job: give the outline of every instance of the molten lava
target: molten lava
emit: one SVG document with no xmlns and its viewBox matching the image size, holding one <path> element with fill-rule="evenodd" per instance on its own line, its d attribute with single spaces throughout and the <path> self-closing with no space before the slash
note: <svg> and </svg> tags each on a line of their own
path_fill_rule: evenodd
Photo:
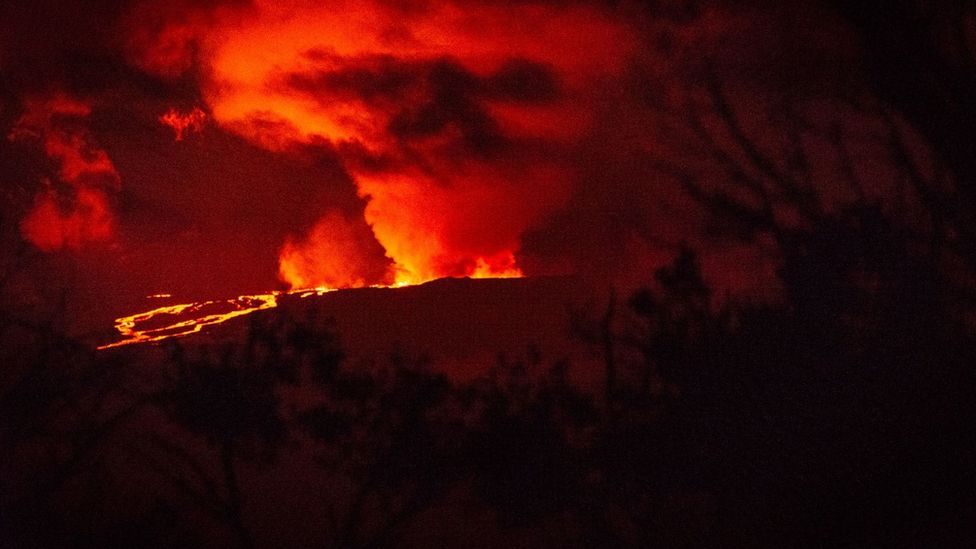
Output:
<svg viewBox="0 0 976 549">
<path fill-rule="evenodd" d="M 230 299 L 198 302 L 170 305 L 131 315 L 116 318 L 115 327 L 122 339 L 116 342 L 96 347 L 101 350 L 137 343 L 157 342 L 165 339 L 184 336 L 200 332 L 207 326 L 223 323 L 231 319 L 262 310 L 273 308 L 278 305 L 278 297 L 283 292 L 272 292 L 267 294 L 245 295 Z M 307 297 L 311 295 L 320 295 L 333 290 L 322 288 L 295 290 L 286 293 Z M 154 294 L 148 298 L 169 298 L 170 294 Z"/>
</svg>

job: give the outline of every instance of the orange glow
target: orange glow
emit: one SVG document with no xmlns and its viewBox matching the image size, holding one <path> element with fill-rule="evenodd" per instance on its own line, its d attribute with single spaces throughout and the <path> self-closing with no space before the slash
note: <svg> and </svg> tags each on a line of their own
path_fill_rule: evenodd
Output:
<svg viewBox="0 0 976 549">
<path fill-rule="evenodd" d="M 394 261 L 394 279 L 397 284 L 417 284 L 444 276 L 516 276 L 520 271 L 515 264 L 514 254 L 521 231 L 535 221 L 553 204 L 558 204 L 569 195 L 563 172 L 555 167 L 492 166 L 484 163 L 474 163 L 470 166 L 455 166 L 455 173 L 436 179 L 419 172 L 404 174 L 361 174 L 358 180 L 361 194 L 370 198 L 364 214 L 376 237 Z M 523 186 L 526 181 L 532 181 L 532 186 Z"/>
<path fill-rule="evenodd" d="M 359 239 L 352 224 L 337 212 L 330 212 L 318 222 L 306 238 L 302 241 L 292 240 L 287 241 L 281 251 L 279 261 L 280 277 L 291 284 L 295 288 L 311 288 L 316 287 L 339 288 L 361 287 L 369 284 L 361 274 L 369 270 L 366 266 L 368 259 L 363 256 L 362 248 L 358 243 Z"/>
<path fill-rule="evenodd" d="M 470 276 L 472 278 L 521 278 L 523 275 L 522 271 L 517 267 L 514 256 L 509 254 L 503 257 L 495 258 L 491 261 L 486 260 L 479 257 Z"/>
<path fill-rule="evenodd" d="M 174 108 L 170 108 L 164 115 L 160 116 L 159 121 L 174 130 L 176 141 L 182 141 L 187 131 L 199 134 L 202 132 L 206 118 L 206 114 L 199 107 L 195 107 L 187 113 L 182 113 Z"/>
</svg>

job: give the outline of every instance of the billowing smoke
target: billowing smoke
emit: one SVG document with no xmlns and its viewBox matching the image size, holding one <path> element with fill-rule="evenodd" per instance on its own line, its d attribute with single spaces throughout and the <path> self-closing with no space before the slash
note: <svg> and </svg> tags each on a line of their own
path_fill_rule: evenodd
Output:
<svg viewBox="0 0 976 549">
<path fill-rule="evenodd" d="M 8 136 L 10 140 L 31 142 L 42 148 L 46 154 L 57 166 L 56 172 L 44 180 L 44 187 L 36 196 L 32 207 L 21 222 L 21 230 L 24 238 L 40 249 L 50 251 L 66 248 L 77 249 L 88 243 L 110 240 L 115 222 L 110 205 L 110 195 L 120 190 L 120 178 L 108 154 L 94 143 L 86 126 L 86 120 L 91 112 L 91 104 L 61 94 L 29 99 L 24 103 L 25 111 Z"/>
<path fill-rule="evenodd" d="M 515 259 L 523 232 L 566 203 L 573 190 L 576 145 L 592 123 L 593 106 L 602 99 L 602 82 L 619 76 L 636 44 L 627 27 L 596 8 L 539 4 L 439 3 L 339 2 L 335 3 L 259 1 L 246 9 L 195 15 L 184 11 L 149 35 L 143 25 L 133 36 L 131 52 L 137 65 L 166 78 L 199 63 L 204 97 L 216 123 L 271 151 L 287 152 L 294 145 L 315 143 L 334 148 L 367 204 L 361 215 L 391 262 L 384 273 L 369 272 L 357 258 L 356 243 L 362 238 L 341 215 L 330 213 L 306 233 L 289 240 L 282 250 L 280 273 L 293 286 L 317 285 L 342 286 L 382 283 L 414 283 L 442 276 L 515 276 L 521 273 Z"/>
<path fill-rule="evenodd" d="M 325 287 L 329 288 L 360 287 L 377 280 L 383 280 L 387 273 L 382 269 L 378 269 L 370 253 L 375 244 L 365 225 L 350 220 L 340 211 L 334 210 L 322 217 L 309 232 L 306 238 L 300 241 L 288 240 L 281 251 L 279 276 L 299 288 Z"/>
</svg>

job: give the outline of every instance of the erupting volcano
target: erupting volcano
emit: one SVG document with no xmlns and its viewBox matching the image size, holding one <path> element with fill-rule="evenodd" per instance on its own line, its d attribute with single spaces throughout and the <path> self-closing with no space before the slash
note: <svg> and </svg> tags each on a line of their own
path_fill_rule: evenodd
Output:
<svg viewBox="0 0 976 549">
<path fill-rule="evenodd" d="M 699 212 L 658 169 L 701 152 L 685 146 L 666 148 L 649 128 L 678 101 L 669 70 L 651 51 L 650 35 L 686 40 L 679 17 L 653 28 L 628 5 L 615 7 L 577 2 L 410 2 L 402 5 L 380 0 L 322 3 L 306 0 L 201 3 L 137 0 L 118 17 L 119 36 L 109 44 L 111 66 L 93 67 L 92 83 L 125 71 L 124 84 L 84 85 L 52 77 L 44 89 L 26 85 L 8 138 L 28 155 L 39 156 L 21 179 L 36 182 L 18 215 L 21 237 L 39 250 L 77 260 L 92 290 L 81 298 L 110 313 L 121 340 L 106 345 L 151 341 L 197 332 L 204 327 L 275 305 L 277 295 L 320 289 L 408 286 L 448 277 L 495 278 L 573 274 L 632 287 L 693 234 L 687 227 Z M 148 305 L 134 297 L 163 292 L 186 298 Z M 723 266 L 716 270 L 725 278 L 751 279 Z M 77 332 L 98 331 L 79 314 Z M 719 44 L 723 24 L 703 35 Z"/>
<path fill-rule="evenodd" d="M 395 5 L 379 1 L 322 4 L 303 0 L 259 1 L 247 6 L 227 5 L 216 9 L 174 8 L 152 1 L 138 3 L 127 22 L 127 61 L 140 70 L 167 83 L 198 82 L 198 104 L 170 106 L 156 116 L 178 143 L 173 157 L 208 146 L 216 132 L 237 137 L 252 147 L 284 159 L 301 159 L 314 150 L 327 151 L 354 190 L 354 197 L 338 202 L 327 200 L 301 205 L 318 219 L 288 231 L 278 250 L 278 276 L 294 293 L 318 289 L 416 285 L 442 277 L 503 278 L 524 276 L 519 260 L 521 237 L 568 203 L 580 175 L 576 158 L 607 90 L 596 84 L 619 78 L 637 45 L 632 29 L 607 11 L 587 6 L 460 4 L 450 3 Z M 41 248 L 76 247 L 91 239 L 120 243 L 113 227 L 112 205 L 100 187 L 78 182 L 78 175 L 97 169 L 114 177 L 115 193 L 130 183 L 118 177 L 106 153 L 91 147 L 81 168 L 52 145 L 66 140 L 84 146 L 84 129 L 45 133 L 48 154 L 62 163 L 61 178 L 75 187 L 73 214 L 54 214 L 50 194 L 39 195 L 35 209 L 23 223 L 24 234 Z M 275 305 L 276 292 L 233 299 L 176 304 L 118 318 L 115 326 L 124 339 L 110 346 L 194 333 L 204 326 Z M 92 109 L 80 99 L 64 98 L 50 111 L 84 118 Z M 46 123 L 43 115 L 27 114 L 19 127 Z M 263 185 L 257 180 L 239 182 L 244 188 Z"/>
<path fill-rule="evenodd" d="M 574 174 L 569 157 L 591 121 L 592 82 L 618 73 L 635 44 L 629 30 L 594 8 L 529 5 L 522 8 L 444 4 L 396 7 L 384 2 L 342 2 L 324 7 L 315 2 L 258 2 L 244 10 L 219 10 L 204 17 L 172 17 L 165 11 L 149 14 L 161 19 L 157 32 L 133 35 L 130 58 L 145 70 L 165 78 L 178 78 L 189 66 L 201 66 L 201 92 L 215 124 L 267 150 L 286 155 L 308 145 L 332 148 L 351 178 L 364 205 L 359 217 L 322 203 L 323 217 L 302 234 L 289 237 L 280 254 L 280 277 L 294 288 L 414 284 L 445 276 L 521 276 L 516 259 L 521 234 L 568 200 Z M 182 140 L 185 129 L 199 129 L 205 115 L 197 109 L 184 116 L 173 109 L 162 118 Z M 364 239 L 379 243 L 386 258 L 374 257 Z"/>
</svg>

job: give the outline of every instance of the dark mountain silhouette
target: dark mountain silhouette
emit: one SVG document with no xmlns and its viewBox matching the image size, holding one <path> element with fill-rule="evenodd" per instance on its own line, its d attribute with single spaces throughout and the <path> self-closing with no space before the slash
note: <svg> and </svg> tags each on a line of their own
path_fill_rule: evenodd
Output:
<svg viewBox="0 0 976 549">
<path fill-rule="evenodd" d="M 380 362 L 397 353 L 418 357 L 424 356 L 439 364 L 451 367 L 451 373 L 467 379 L 485 373 L 485 367 L 496 362 L 500 354 L 511 353 L 515 359 L 532 347 L 549 357 L 582 360 L 591 352 L 572 334 L 573 314 L 597 304 L 597 295 L 575 277 L 541 277 L 521 279 L 443 279 L 412 287 L 349 289 L 303 298 L 294 295 L 281 297 L 279 308 L 255 312 L 256 316 L 284 315 L 296 318 L 308 318 L 312 322 L 328 321 L 341 338 L 343 348 L 351 361 Z M 249 320 L 242 317 L 214 327 L 197 339 L 203 342 L 238 338 Z M 191 337 L 186 343 L 191 346 L 197 341 Z"/>
</svg>

